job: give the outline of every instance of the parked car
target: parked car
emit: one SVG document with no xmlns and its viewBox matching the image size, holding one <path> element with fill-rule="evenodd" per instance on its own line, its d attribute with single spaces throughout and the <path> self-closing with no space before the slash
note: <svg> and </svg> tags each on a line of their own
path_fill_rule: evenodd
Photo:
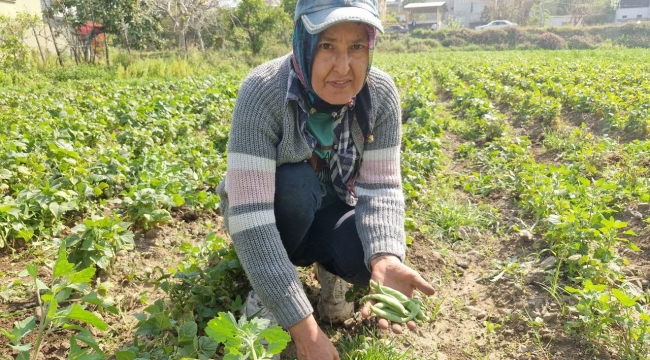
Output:
<svg viewBox="0 0 650 360">
<path fill-rule="evenodd" d="M 386 33 L 407 33 L 408 31 L 408 29 L 399 25 L 390 25 L 392 26 L 388 26 L 384 31 Z"/>
<path fill-rule="evenodd" d="M 517 26 L 517 24 L 506 20 L 496 20 L 484 25 L 478 26 L 474 29 L 479 30 L 488 29 L 506 27 L 513 26 Z"/>
</svg>

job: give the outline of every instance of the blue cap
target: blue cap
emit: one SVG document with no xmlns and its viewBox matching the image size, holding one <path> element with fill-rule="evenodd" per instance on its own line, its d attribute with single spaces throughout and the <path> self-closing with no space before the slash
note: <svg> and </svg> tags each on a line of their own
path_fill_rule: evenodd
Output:
<svg viewBox="0 0 650 360">
<path fill-rule="evenodd" d="M 316 34 L 333 25 L 344 22 L 361 22 L 373 26 L 383 33 L 383 29 L 379 17 L 377 4 L 377 0 L 298 0 L 294 17 L 294 21 L 302 20 L 307 31 L 311 34 Z"/>
</svg>

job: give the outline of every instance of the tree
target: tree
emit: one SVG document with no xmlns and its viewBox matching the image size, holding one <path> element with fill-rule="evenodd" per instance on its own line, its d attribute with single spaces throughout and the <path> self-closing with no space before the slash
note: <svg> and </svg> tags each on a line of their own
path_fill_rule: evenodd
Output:
<svg viewBox="0 0 650 360">
<path fill-rule="evenodd" d="M 531 8 L 535 1 L 533 0 L 498 0 L 492 5 L 486 6 L 480 19 L 485 22 L 489 22 L 495 20 L 509 20 L 520 24 L 524 24 L 528 18 Z"/>
<path fill-rule="evenodd" d="M 297 2 L 297 0 L 282 0 L 282 2 L 281 6 L 285 13 L 286 13 L 293 19 Z"/>
<path fill-rule="evenodd" d="M 290 23 L 290 19 L 284 10 L 266 5 L 263 0 L 242 0 L 236 9 L 231 15 L 231 19 L 233 28 L 241 30 L 245 32 L 251 52 L 256 55 L 261 51 L 266 42 L 268 37 L 275 31 L 279 29 L 284 29 L 283 25 Z"/>
<path fill-rule="evenodd" d="M 216 19 L 216 12 L 219 8 L 219 0 L 148 0 L 150 4 L 168 17 L 173 23 L 174 29 L 178 36 L 178 45 L 180 49 L 187 51 L 187 36 L 188 30 L 192 29 L 197 37 L 198 46 L 200 50 L 204 50 L 205 46 L 202 32 L 208 25 L 210 19 Z"/>
<path fill-rule="evenodd" d="M 32 66 L 32 61 L 29 50 L 23 42 L 25 33 L 36 26 L 42 21 L 36 16 L 26 13 L 20 12 L 12 17 L 0 14 L 0 69 L 5 70 L 11 69 L 14 70 L 27 70 Z"/>
<path fill-rule="evenodd" d="M 136 48 L 142 48 L 152 45 L 156 47 L 159 43 L 159 35 L 161 31 L 160 19 L 144 0 L 51 0 L 43 13 L 50 23 L 61 25 L 60 31 L 64 34 L 71 45 L 78 44 L 84 51 L 86 61 L 90 61 L 88 54 L 93 53 L 92 44 L 97 44 L 97 36 L 114 35 L 127 49 Z M 107 52 L 108 51 L 106 38 L 103 42 Z M 67 30 L 74 29 L 72 33 Z"/>
<path fill-rule="evenodd" d="M 530 10 L 529 16 L 526 22 L 527 25 L 538 26 L 542 27 L 546 25 L 549 21 L 551 17 L 551 12 L 540 3 L 537 3 L 532 6 Z"/>
<path fill-rule="evenodd" d="M 574 24 L 578 23 L 584 19 L 587 23 L 592 22 L 590 23 L 608 22 L 612 20 L 609 17 L 613 16 L 618 5 L 619 0 L 554 0 L 549 2 L 556 4 L 558 15 L 570 15 Z"/>
<path fill-rule="evenodd" d="M 463 23 L 461 18 L 453 16 L 454 15 L 449 15 L 446 20 L 444 24 L 444 28 L 449 29 L 462 29 L 463 27 Z"/>
</svg>

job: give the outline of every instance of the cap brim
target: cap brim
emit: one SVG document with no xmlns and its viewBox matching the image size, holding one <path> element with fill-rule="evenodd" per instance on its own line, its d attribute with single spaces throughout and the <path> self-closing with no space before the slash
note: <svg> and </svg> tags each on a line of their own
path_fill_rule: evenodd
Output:
<svg viewBox="0 0 650 360">
<path fill-rule="evenodd" d="M 356 7 L 339 7 L 341 8 L 326 9 L 307 14 L 301 17 L 307 31 L 311 34 L 316 34 L 333 25 L 344 22 L 361 22 L 374 27 L 383 34 L 384 30 L 379 19 L 367 10 Z"/>
</svg>

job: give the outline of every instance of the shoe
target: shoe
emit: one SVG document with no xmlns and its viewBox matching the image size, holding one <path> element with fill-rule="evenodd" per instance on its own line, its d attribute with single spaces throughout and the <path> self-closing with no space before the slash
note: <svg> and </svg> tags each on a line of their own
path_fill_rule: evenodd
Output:
<svg viewBox="0 0 650 360">
<path fill-rule="evenodd" d="M 255 317 L 265 319 L 270 321 L 268 327 L 278 324 L 277 320 L 273 314 L 264 306 L 261 300 L 258 296 L 254 290 L 251 290 L 248 295 L 245 301 L 244 306 L 244 313 L 248 319 Z"/>
<path fill-rule="evenodd" d="M 254 290 L 251 290 L 248 295 L 244 303 L 244 307 L 243 312 L 248 320 L 249 319 L 255 317 L 264 319 L 269 320 L 268 328 L 278 324 L 276 317 L 264 306 L 260 298 L 259 298 Z M 268 346 L 268 342 L 264 340 L 259 341 L 265 348 Z M 276 354 L 270 359 L 275 360 L 280 360 L 280 355 Z"/>
<path fill-rule="evenodd" d="M 349 288 L 349 284 L 339 277 L 326 271 L 324 267 L 320 264 L 316 262 L 314 272 L 317 280 L 321 286 L 320 296 L 317 305 L 317 309 L 319 314 L 319 318 L 323 321 L 333 323 L 340 323 L 352 317 L 354 312 L 354 304 L 345 300 L 345 295 Z"/>
</svg>

